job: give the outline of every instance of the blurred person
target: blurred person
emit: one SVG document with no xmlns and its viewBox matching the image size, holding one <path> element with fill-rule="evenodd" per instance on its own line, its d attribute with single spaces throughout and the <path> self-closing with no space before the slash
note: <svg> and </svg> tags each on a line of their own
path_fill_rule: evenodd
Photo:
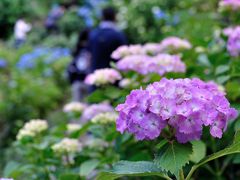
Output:
<svg viewBox="0 0 240 180">
<path fill-rule="evenodd" d="M 71 83 L 72 89 L 72 101 L 82 101 L 84 97 L 88 94 L 88 86 L 85 84 L 83 82 L 86 76 L 90 71 L 90 61 L 91 59 L 89 51 L 87 47 L 87 44 L 90 30 L 88 29 L 84 29 L 79 35 L 77 43 L 75 49 L 72 54 L 73 58 L 73 59 L 68 66 L 67 70 L 70 83 Z"/>
<path fill-rule="evenodd" d="M 61 5 L 55 4 L 50 11 L 45 21 L 45 26 L 47 30 L 48 33 L 54 33 L 58 32 L 58 27 L 57 23 L 60 18 L 64 15 L 65 9 L 64 5 Z"/>
<path fill-rule="evenodd" d="M 25 43 L 27 37 L 27 33 L 32 29 L 31 24 L 26 23 L 23 17 L 20 17 L 16 22 L 14 28 L 14 33 L 15 43 L 15 47 L 18 48 L 23 44 Z"/>
<path fill-rule="evenodd" d="M 93 71 L 97 69 L 106 68 L 110 66 L 110 62 L 113 60 L 111 57 L 112 52 L 120 46 L 126 44 L 127 42 L 125 35 L 119 30 L 118 29 L 116 25 L 116 11 L 112 7 L 108 7 L 102 10 L 102 20 L 97 28 L 93 30 L 90 34 L 89 39 L 89 48 L 91 55 L 91 71 Z"/>
</svg>

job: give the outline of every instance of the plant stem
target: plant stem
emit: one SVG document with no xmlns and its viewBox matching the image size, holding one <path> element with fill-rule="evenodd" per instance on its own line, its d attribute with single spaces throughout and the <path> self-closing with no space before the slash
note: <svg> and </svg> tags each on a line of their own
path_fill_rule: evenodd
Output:
<svg viewBox="0 0 240 180">
<path fill-rule="evenodd" d="M 197 168 L 199 166 L 194 166 L 196 165 L 192 166 L 192 167 L 185 180 L 190 180 L 190 179 L 194 172 Z"/>
<path fill-rule="evenodd" d="M 182 168 L 179 172 L 179 178 L 180 180 L 184 180 L 184 173 Z"/>
<path fill-rule="evenodd" d="M 215 171 L 216 171 L 215 176 L 217 176 L 217 180 L 219 176 L 221 169 L 220 171 L 220 167 L 218 159 L 216 159 L 214 160 L 215 168 L 216 168 Z M 211 137 L 212 150 L 214 154 L 217 150 L 216 143 L 214 139 L 212 138 Z"/>
</svg>

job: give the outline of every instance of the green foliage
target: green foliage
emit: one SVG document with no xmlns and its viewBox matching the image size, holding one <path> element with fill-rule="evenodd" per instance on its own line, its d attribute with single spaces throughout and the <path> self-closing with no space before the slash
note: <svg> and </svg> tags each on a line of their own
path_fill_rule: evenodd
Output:
<svg viewBox="0 0 240 180">
<path fill-rule="evenodd" d="M 206 144 L 204 142 L 200 141 L 194 141 L 190 143 L 192 143 L 192 145 L 193 153 L 191 154 L 190 159 L 192 161 L 195 163 L 197 163 L 206 156 Z"/>
<path fill-rule="evenodd" d="M 83 176 L 88 176 L 90 173 L 92 171 L 98 166 L 99 162 L 99 161 L 95 159 L 90 159 L 92 160 L 85 161 L 85 162 L 81 164 L 80 169 L 80 175 Z"/>
<path fill-rule="evenodd" d="M 191 177 L 195 170 L 201 166 L 209 162 L 210 161 L 214 160 L 223 156 L 229 155 L 231 154 L 240 153 L 240 131 L 237 131 L 234 137 L 233 142 L 230 146 L 226 148 L 211 155 L 210 155 L 203 159 L 198 163 L 194 165 L 186 178 L 186 180 L 190 180 Z"/>
<path fill-rule="evenodd" d="M 77 9 L 73 8 L 72 7 L 69 11 L 65 12 L 65 13 L 58 23 L 61 33 L 62 33 L 69 37 L 71 35 L 74 33 L 80 32 L 84 27 L 83 19 L 80 18 L 77 14 Z"/>
<path fill-rule="evenodd" d="M 175 142 L 170 142 L 161 148 L 154 160 L 154 163 L 160 168 L 164 171 L 168 172 L 168 171 L 176 175 L 183 166 L 189 162 L 190 158 L 190 156 L 193 152 L 191 144 L 180 144 L 174 141 Z"/>
<path fill-rule="evenodd" d="M 121 177 L 128 176 L 134 176 L 138 177 L 143 176 L 157 176 L 166 178 L 166 176 L 161 170 L 161 169 L 156 166 L 153 162 L 143 161 L 134 162 L 126 161 L 120 161 L 113 165 L 113 167 L 111 171 L 106 172 L 102 172 L 98 175 L 97 180 L 106 180 L 104 179 L 113 180 Z"/>
</svg>

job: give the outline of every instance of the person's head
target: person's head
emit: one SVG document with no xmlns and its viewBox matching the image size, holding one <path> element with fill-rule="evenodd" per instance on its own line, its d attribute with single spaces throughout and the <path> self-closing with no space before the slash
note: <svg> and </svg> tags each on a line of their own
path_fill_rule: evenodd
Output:
<svg viewBox="0 0 240 180">
<path fill-rule="evenodd" d="M 102 20 L 105 21 L 113 21 L 113 23 L 116 19 L 116 12 L 114 8 L 112 7 L 107 7 L 103 9 L 102 12 Z"/>
</svg>

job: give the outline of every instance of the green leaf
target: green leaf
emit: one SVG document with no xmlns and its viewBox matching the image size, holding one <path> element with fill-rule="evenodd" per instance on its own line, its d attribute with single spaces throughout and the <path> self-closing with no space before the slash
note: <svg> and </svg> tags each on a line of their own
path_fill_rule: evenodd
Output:
<svg viewBox="0 0 240 180">
<path fill-rule="evenodd" d="M 111 99 L 115 99 L 120 97 L 122 94 L 121 90 L 118 88 L 113 86 L 109 86 L 105 89 L 104 94 L 105 96 Z"/>
<path fill-rule="evenodd" d="M 180 144 L 175 141 L 170 143 L 169 143 L 162 147 L 159 153 L 154 160 L 155 164 L 157 164 L 158 167 L 165 171 L 170 171 L 171 173 L 176 175 L 181 168 L 187 163 L 188 163 L 190 159 L 190 155 L 192 154 L 192 147 L 190 143 L 186 144 Z"/>
<path fill-rule="evenodd" d="M 211 64 L 206 54 L 200 54 L 197 59 L 198 63 L 201 65 L 209 67 L 211 66 Z"/>
<path fill-rule="evenodd" d="M 58 179 L 63 180 L 81 180 L 80 176 L 77 174 L 69 173 L 64 174 L 60 175 L 60 178 Z"/>
<path fill-rule="evenodd" d="M 92 103 L 99 103 L 103 101 L 107 98 L 104 94 L 104 91 L 101 89 L 97 89 L 99 90 L 96 90 L 91 94 L 87 97 L 86 98 L 87 102 Z"/>
<path fill-rule="evenodd" d="M 217 67 L 215 73 L 217 75 L 227 72 L 230 68 L 228 65 L 221 65 Z"/>
<path fill-rule="evenodd" d="M 135 162 L 127 161 L 121 161 L 113 165 L 113 169 L 110 171 L 106 172 L 102 172 L 97 176 L 97 180 L 113 180 L 121 177 L 128 176 L 133 176 L 137 177 L 142 176 L 158 176 L 166 178 L 164 179 L 169 179 L 161 170 L 161 169 L 156 166 L 153 162 L 147 161 L 139 161 Z"/>
<path fill-rule="evenodd" d="M 4 169 L 3 173 L 4 177 L 11 177 L 11 176 L 14 172 L 18 171 L 18 169 L 20 166 L 20 164 L 14 161 L 10 161 L 10 163 L 9 161 Z"/>
<path fill-rule="evenodd" d="M 222 84 L 223 84 L 229 80 L 230 78 L 230 76 L 228 75 L 224 76 L 226 75 L 221 75 L 223 76 L 220 76 L 216 79 L 217 83 Z"/>
<path fill-rule="evenodd" d="M 199 167 L 207 163 L 208 162 L 221 157 L 224 156 L 237 153 L 240 153 L 240 130 L 236 132 L 233 142 L 230 146 L 213 154 L 208 156 L 202 160 L 198 163 L 194 165 L 186 178 L 186 180 L 190 180 L 191 177 L 194 171 Z"/>
<path fill-rule="evenodd" d="M 94 159 L 86 161 L 85 162 L 81 164 L 80 169 L 80 175 L 83 176 L 88 176 L 90 172 L 91 173 L 99 164 L 99 161 Z"/>
<path fill-rule="evenodd" d="M 196 163 L 198 162 L 206 156 L 206 146 L 204 142 L 200 141 L 192 141 L 193 152 L 190 157 L 190 159 L 191 161 Z"/>
</svg>

